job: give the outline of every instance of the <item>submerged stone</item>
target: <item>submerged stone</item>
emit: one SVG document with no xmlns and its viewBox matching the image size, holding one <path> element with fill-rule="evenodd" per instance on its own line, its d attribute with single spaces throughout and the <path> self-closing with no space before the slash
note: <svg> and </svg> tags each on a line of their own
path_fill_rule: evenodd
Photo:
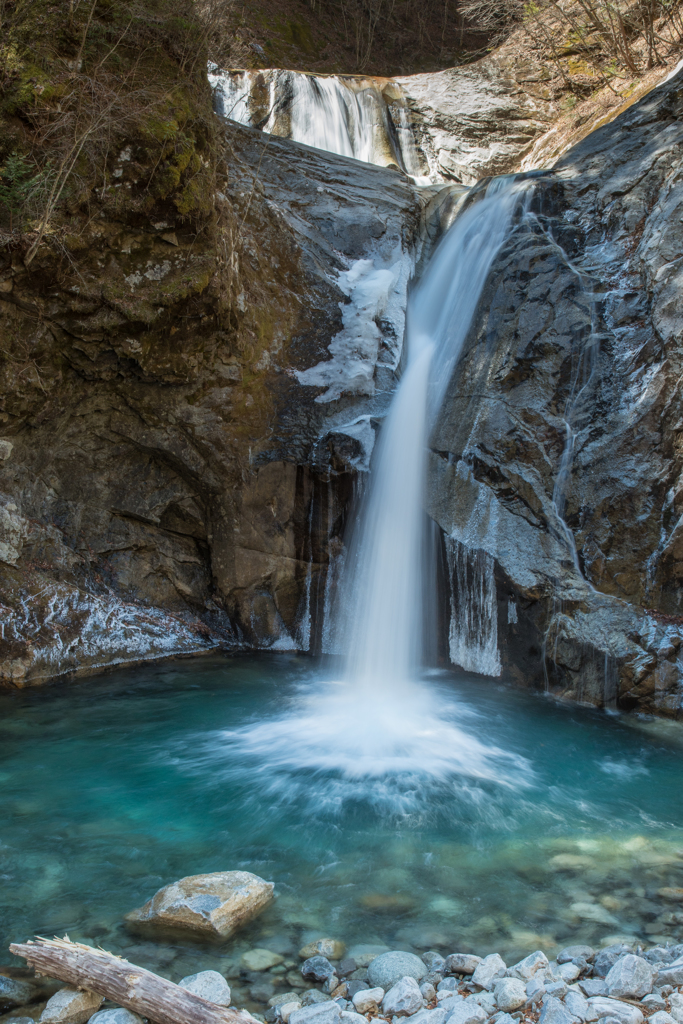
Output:
<svg viewBox="0 0 683 1024">
<path fill-rule="evenodd" d="M 304 961 L 300 969 L 301 974 L 303 978 L 320 982 L 324 982 L 335 974 L 334 968 L 327 958 L 321 955 L 316 955 Z"/>
<path fill-rule="evenodd" d="M 267 949 L 255 948 L 248 951 L 242 955 L 240 963 L 246 970 L 258 972 L 267 970 L 284 962 L 284 957 Z"/>
<path fill-rule="evenodd" d="M 300 958 L 305 960 L 313 957 L 320 956 L 336 960 L 341 959 L 344 955 L 346 947 L 341 941 L 329 938 L 321 938 L 308 943 L 299 950 L 299 954 Z"/>
<path fill-rule="evenodd" d="M 185 933 L 206 938 L 225 939 L 260 913 L 273 899 L 274 885 L 249 872 L 241 871 L 230 871 L 188 876 L 162 888 L 146 904 L 126 915 L 125 920 L 132 929 L 161 933 L 165 931 Z"/>
<path fill-rule="evenodd" d="M 0 1012 L 16 1007 L 30 1004 L 44 998 L 40 986 L 31 981 L 10 978 L 0 974 Z"/>
</svg>

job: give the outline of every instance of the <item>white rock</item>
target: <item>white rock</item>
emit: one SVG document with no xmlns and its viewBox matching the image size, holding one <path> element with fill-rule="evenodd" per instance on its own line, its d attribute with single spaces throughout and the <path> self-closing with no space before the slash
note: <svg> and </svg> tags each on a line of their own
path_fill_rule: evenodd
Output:
<svg viewBox="0 0 683 1024">
<path fill-rule="evenodd" d="M 411 1018 L 411 1024 L 445 1024 L 448 1016 L 447 1010 L 440 1007 L 431 1010 L 426 1008 L 421 1010 Z"/>
<path fill-rule="evenodd" d="M 48 1001 L 40 1017 L 40 1024 L 85 1024 L 99 1008 L 103 1001 L 103 997 L 93 992 L 65 987 L 57 991 Z"/>
<path fill-rule="evenodd" d="M 371 989 L 365 989 L 358 992 L 352 997 L 352 1001 L 357 1011 L 362 1014 L 370 1012 L 376 1012 L 384 996 L 384 990 L 380 987 L 376 987 Z"/>
<path fill-rule="evenodd" d="M 471 1003 L 475 1003 L 482 1007 L 488 1016 L 496 1012 L 497 1006 L 495 998 L 492 992 L 486 991 L 482 991 L 480 992 L 471 994 L 467 997 L 466 1002 Z"/>
<path fill-rule="evenodd" d="M 472 974 L 481 962 L 482 958 L 473 954 L 461 953 L 456 953 L 448 956 L 445 961 L 445 972 L 453 974 Z"/>
<path fill-rule="evenodd" d="M 414 978 L 407 976 L 397 981 L 384 996 L 382 1003 L 382 1010 L 385 1015 L 398 1016 L 411 1016 L 423 1007 L 423 998 L 418 985 Z"/>
<path fill-rule="evenodd" d="M 94 1014 L 90 1019 L 90 1024 L 143 1024 L 143 1018 L 140 1016 L 122 1007 L 99 1011 Z"/>
<path fill-rule="evenodd" d="M 535 974 L 526 985 L 526 990 L 527 998 L 534 1002 L 539 1002 L 546 993 L 545 979 L 541 971 Z"/>
<path fill-rule="evenodd" d="M 620 1022 L 620 1024 L 643 1024 L 644 1016 L 638 1007 L 616 999 L 605 997 L 597 996 L 587 999 L 591 1009 L 596 1015 L 596 1020 L 602 1017 L 616 1017 Z"/>
<path fill-rule="evenodd" d="M 464 997 L 458 993 L 447 989 L 443 989 L 436 992 L 436 998 L 439 1003 L 444 1003 L 445 1000 L 452 999 L 456 1001 L 464 1001 Z M 454 1001 L 453 1005 L 455 1005 Z"/>
<path fill-rule="evenodd" d="M 338 1004 L 332 1000 L 325 1000 L 324 1002 L 302 1007 L 292 1012 L 289 1018 L 289 1024 L 339 1024 L 341 1014 L 341 1010 Z"/>
<path fill-rule="evenodd" d="M 566 962 L 558 965 L 556 972 L 564 981 L 570 984 L 577 980 L 580 976 L 581 972 L 580 967 L 570 962 Z"/>
<path fill-rule="evenodd" d="M 470 1002 L 466 1000 L 461 1004 L 456 1005 L 447 1018 L 446 1024 L 483 1024 L 489 1015 L 479 1004 Z"/>
<path fill-rule="evenodd" d="M 13 443 L 8 440 L 4 439 L 0 439 L 0 460 L 4 461 L 8 459 L 11 455 L 13 448 Z"/>
<path fill-rule="evenodd" d="M 206 970 L 184 978 L 179 982 L 179 986 L 190 992 L 219 1006 L 229 1006 L 231 994 L 229 985 L 223 976 L 214 970 Z"/>
<path fill-rule="evenodd" d="M 549 967 L 549 962 L 546 956 L 542 951 L 538 950 L 531 954 L 514 965 L 507 970 L 508 977 L 516 978 L 526 983 L 540 971 L 544 971 Z"/>
<path fill-rule="evenodd" d="M 609 997 L 617 998 L 630 998 L 639 999 L 651 992 L 655 975 L 655 969 L 646 960 L 633 954 L 627 954 L 616 961 L 606 976 L 605 981 Z"/>
<path fill-rule="evenodd" d="M 651 993 L 641 999 L 642 1004 L 653 1010 L 666 1010 L 666 1001 L 659 993 Z"/>
<path fill-rule="evenodd" d="M 555 997 L 550 996 L 544 1001 L 539 1018 L 539 1024 L 573 1024 L 577 1019 L 563 1003 Z"/>
<path fill-rule="evenodd" d="M 671 1015 L 681 1024 L 683 1024 L 683 995 L 678 992 L 673 992 L 669 998 Z"/>
<path fill-rule="evenodd" d="M 675 987 L 683 985 L 683 957 L 680 957 L 664 968 L 658 971 L 656 981 L 659 986 L 669 984 Z"/>
<path fill-rule="evenodd" d="M 497 954 L 491 954 L 483 959 L 478 965 L 472 975 L 472 982 L 487 990 L 491 990 L 496 979 L 503 976 L 507 970 L 506 965 L 502 958 Z"/>
<path fill-rule="evenodd" d="M 497 1006 L 505 1012 L 512 1013 L 525 1003 L 527 998 L 525 986 L 523 982 L 517 978 L 503 978 L 496 981 L 494 985 L 494 996 Z"/>
<path fill-rule="evenodd" d="M 594 1010 L 592 1010 L 586 998 L 581 992 L 570 990 L 565 997 L 565 1004 L 569 1011 L 576 1017 L 583 1021 L 589 1021 L 593 1019 Z"/>
<path fill-rule="evenodd" d="M 267 970 L 274 966 L 281 964 L 285 958 L 270 950 L 259 948 L 254 948 L 244 953 L 241 958 L 240 965 L 249 971 L 258 972 Z"/>
<path fill-rule="evenodd" d="M 289 1024 L 290 1017 L 293 1012 L 301 1008 L 301 1003 L 298 1001 L 292 1001 L 280 1005 L 279 1010 L 279 1014 L 284 1024 Z M 355 1024 L 355 1022 L 350 1021 L 346 1024 Z M 359 1016 L 354 1014 L 350 1015 L 347 1016 Z"/>
<path fill-rule="evenodd" d="M 676 1022 L 672 1015 L 665 1011 L 659 1010 L 653 1014 L 648 1019 L 648 1024 L 676 1024 Z"/>
<path fill-rule="evenodd" d="M 342 1009 L 340 1019 L 340 1024 L 367 1024 L 367 1020 L 365 1016 L 352 1011 L 343 1011 Z"/>
<path fill-rule="evenodd" d="M 436 992 L 433 985 L 428 982 L 423 982 L 419 987 L 424 1000 L 426 1003 L 434 1001 L 436 998 Z"/>
</svg>

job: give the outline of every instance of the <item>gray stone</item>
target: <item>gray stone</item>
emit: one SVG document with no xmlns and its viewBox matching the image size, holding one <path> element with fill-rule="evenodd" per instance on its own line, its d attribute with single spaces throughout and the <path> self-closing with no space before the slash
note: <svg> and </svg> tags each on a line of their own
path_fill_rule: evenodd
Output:
<svg viewBox="0 0 683 1024">
<path fill-rule="evenodd" d="M 323 982 L 335 973 L 334 968 L 330 962 L 326 957 L 320 955 L 316 955 L 304 961 L 300 969 L 301 974 L 303 978 L 319 982 Z"/>
<path fill-rule="evenodd" d="M 652 990 L 655 973 L 654 968 L 644 959 L 633 954 L 627 954 L 615 962 L 605 979 L 608 995 L 615 998 L 629 998 L 640 999 Z"/>
<path fill-rule="evenodd" d="M 559 952 L 556 958 L 558 964 L 562 964 L 570 962 L 576 959 L 582 958 L 589 962 L 595 957 L 595 950 L 591 947 L 587 945 L 574 945 L 565 948 Z"/>
<path fill-rule="evenodd" d="M 291 991 L 280 993 L 270 998 L 268 1002 L 269 1007 L 274 1008 L 289 1002 L 300 1001 L 300 993 Z"/>
<path fill-rule="evenodd" d="M 445 959 L 438 953 L 434 951 L 427 951 L 421 955 L 421 958 L 429 972 L 437 971 L 443 973 L 445 968 Z"/>
<path fill-rule="evenodd" d="M 547 995 L 555 998 L 564 999 L 564 998 L 568 991 L 568 987 L 565 981 L 554 981 L 550 982 L 546 981 L 545 986 Z"/>
<path fill-rule="evenodd" d="M 549 997 L 544 1001 L 539 1018 L 538 1024 L 573 1024 L 577 1019 L 559 998 Z"/>
<path fill-rule="evenodd" d="M 389 952 L 388 947 L 376 944 L 357 944 L 348 950 L 348 956 L 353 958 L 356 962 L 359 968 L 367 968 L 372 961 L 384 953 Z"/>
<path fill-rule="evenodd" d="M 444 992 L 446 993 L 437 993 L 437 999 L 439 1008 L 443 1008 L 449 1013 L 458 1005 L 465 1002 L 464 997 L 456 993 Z"/>
<path fill-rule="evenodd" d="M 425 1008 L 417 1012 L 411 1019 L 411 1024 L 445 1024 L 448 1016 L 448 1011 L 442 1007 L 438 1007 L 434 1009 L 429 1009 Z"/>
<path fill-rule="evenodd" d="M 48 1001 L 40 1017 L 40 1024 L 85 1024 L 99 1008 L 104 1000 L 102 996 L 87 990 L 79 990 L 65 987 L 57 991 Z"/>
<path fill-rule="evenodd" d="M 342 1010 L 340 1017 L 340 1024 L 367 1024 L 366 1018 L 361 1014 L 351 1011 L 346 1011 Z"/>
<path fill-rule="evenodd" d="M 537 950 L 511 967 L 507 969 L 507 976 L 521 980 L 526 984 L 530 979 L 540 971 L 544 971 L 548 968 L 549 962 L 547 957 L 542 951 Z"/>
<path fill-rule="evenodd" d="M 683 1024 L 683 994 L 674 991 L 670 996 L 669 1000 L 670 1012 L 680 1024 Z"/>
<path fill-rule="evenodd" d="M 189 876 L 162 888 L 143 906 L 127 914 L 125 919 L 130 928 L 154 933 L 179 932 L 195 936 L 225 939 L 261 912 L 273 899 L 274 885 L 252 873 L 243 871 L 227 871 Z"/>
<path fill-rule="evenodd" d="M 354 994 L 352 998 L 353 1005 L 359 1013 L 365 1014 L 369 1012 L 376 1012 L 385 994 L 384 990 L 381 986 L 377 986 L 370 989 L 364 989 Z"/>
<path fill-rule="evenodd" d="M 319 956 L 335 960 L 339 960 L 344 956 L 345 950 L 345 945 L 338 940 L 330 938 L 321 938 L 312 941 L 303 946 L 299 951 L 299 957 L 303 960 Z"/>
<path fill-rule="evenodd" d="M 14 446 L 13 443 L 6 439 L 0 439 L 0 461 L 5 461 L 9 459 L 11 455 Z"/>
<path fill-rule="evenodd" d="M 283 1022 L 283 1024 L 288 1024 L 292 1013 L 301 1008 L 301 1004 L 300 1001 L 289 1001 L 279 1005 L 279 1015 Z"/>
<path fill-rule="evenodd" d="M 323 991 L 335 997 L 336 998 L 335 994 L 340 987 L 340 981 L 335 972 L 326 979 L 322 986 Z M 338 995 L 344 995 L 346 998 L 347 990 L 347 982 L 341 983 L 343 989 L 343 993 L 339 991 Z"/>
<path fill-rule="evenodd" d="M 426 1003 L 433 1002 L 436 998 L 436 991 L 433 985 L 428 982 L 423 982 L 419 987 L 424 1000 Z"/>
<path fill-rule="evenodd" d="M 459 981 L 454 977 L 446 977 L 437 986 L 437 992 L 457 992 Z"/>
<path fill-rule="evenodd" d="M 476 969 L 478 965 L 482 962 L 482 958 L 473 954 L 463 953 L 455 953 L 448 956 L 445 961 L 444 968 L 446 973 L 457 974 L 472 974 Z"/>
<path fill-rule="evenodd" d="M 219 1006 L 229 1006 L 231 994 L 229 985 L 223 976 L 214 970 L 206 970 L 184 978 L 177 984 L 186 990 Z"/>
<path fill-rule="evenodd" d="M 560 976 L 567 984 L 571 984 L 578 979 L 581 973 L 580 967 L 574 962 L 567 963 L 559 964 L 558 963 L 557 972 Z"/>
<path fill-rule="evenodd" d="M 347 981 L 347 997 L 352 1000 L 354 996 L 358 992 L 368 989 L 367 979 L 359 980 L 353 980 Z"/>
<path fill-rule="evenodd" d="M 473 1003 L 482 1007 L 488 1016 L 494 1013 L 497 1008 L 496 1000 L 492 992 L 485 990 L 471 994 L 467 997 L 466 1002 L 471 1004 Z"/>
<path fill-rule="evenodd" d="M 0 1008 L 0 1012 L 19 1006 L 23 1006 L 38 1001 L 43 998 L 40 986 L 31 981 L 16 979 L 0 975 Z"/>
<path fill-rule="evenodd" d="M 650 993 L 644 997 L 641 1001 L 643 1005 L 656 1010 L 662 1009 L 662 1010 L 666 1009 L 666 1001 L 662 995 L 658 993 Z"/>
<path fill-rule="evenodd" d="M 336 970 L 337 975 L 341 978 L 351 975 L 358 967 L 357 962 L 352 957 L 346 957 L 337 965 Z"/>
<path fill-rule="evenodd" d="M 676 988 L 683 985 L 683 957 L 679 957 L 666 967 L 658 971 L 656 977 L 656 982 L 657 986 L 669 984 Z"/>
<path fill-rule="evenodd" d="M 5 1018 L 3 1024 L 35 1024 L 34 1018 L 29 1017 L 8 1017 L 10 1018 Z"/>
<path fill-rule="evenodd" d="M 607 946 L 596 955 L 594 963 L 594 974 L 599 977 L 606 977 L 612 967 L 621 956 L 629 953 L 633 953 L 633 949 L 629 946 L 623 943 Z"/>
<path fill-rule="evenodd" d="M 401 951 L 391 951 L 382 954 L 373 959 L 368 968 L 368 980 L 372 986 L 381 987 L 386 991 L 399 980 L 404 977 L 411 977 L 418 981 L 422 980 L 427 973 L 427 968 L 421 959 L 414 954 Z"/>
<path fill-rule="evenodd" d="M 574 990 L 569 990 L 566 995 L 564 1002 L 571 1014 L 583 1021 L 588 1021 L 593 1019 L 594 1012 L 589 1005 L 588 1001 L 582 993 Z"/>
<path fill-rule="evenodd" d="M 670 949 L 662 946 L 655 946 L 648 950 L 639 954 L 651 964 L 667 965 L 671 963 L 675 958 Z"/>
<path fill-rule="evenodd" d="M 337 1003 L 328 999 L 323 1002 L 307 1006 L 303 1006 L 299 1009 L 292 1012 L 289 1019 L 289 1024 L 339 1024 L 341 1014 L 341 1010 Z"/>
<path fill-rule="evenodd" d="M 499 1012 L 491 1018 L 491 1024 L 517 1024 L 517 1020 L 508 1013 L 503 1012 Z"/>
<path fill-rule="evenodd" d="M 331 996 L 314 989 L 310 989 L 301 996 L 301 1002 L 303 1007 L 306 1007 L 331 1001 Z"/>
<path fill-rule="evenodd" d="M 491 954 L 483 959 L 477 966 L 472 975 L 472 982 L 488 990 L 492 989 L 496 979 L 503 976 L 507 970 L 506 965 L 502 958 L 497 954 Z"/>
<path fill-rule="evenodd" d="M 662 1010 L 658 1010 L 648 1018 L 648 1024 L 677 1024 L 675 1018 L 668 1012 Z"/>
<path fill-rule="evenodd" d="M 482 1024 L 487 1019 L 488 1015 L 486 1011 L 477 1003 L 470 1003 L 467 999 L 454 1007 L 446 1018 L 446 1024 Z"/>
<path fill-rule="evenodd" d="M 628 1003 L 612 998 L 596 996 L 588 999 L 591 1008 L 596 1014 L 598 1019 L 604 1016 L 612 1016 L 618 1018 L 621 1024 L 642 1024 L 644 1018 L 642 1013 L 639 1008 Z"/>
<path fill-rule="evenodd" d="M 122 1007 L 118 1007 L 113 1009 L 102 1010 L 95 1013 L 90 1019 L 91 1024 L 143 1024 L 143 1018 L 137 1014 Z"/>
<path fill-rule="evenodd" d="M 587 997 L 607 995 L 607 987 L 603 978 L 587 978 L 579 981 L 579 986 L 586 996 Z"/>
<path fill-rule="evenodd" d="M 398 1016 L 411 1016 L 423 1007 L 423 998 L 416 980 L 412 977 L 406 976 L 395 983 L 382 999 L 382 1011 L 385 1015 Z"/>
<path fill-rule="evenodd" d="M 534 1002 L 539 1002 L 546 993 L 546 985 L 544 976 L 540 973 L 538 973 L 530 979 L 526 986 L 526 994 L 529 1001 Z"/>
<path fill-rule="evenodd" d="M 523 982 L 517 978 L 512 977 L 508 978 L 503 978 L 495 982 L 493 991 L 495 999 L 497 1005 L 502 1011 L 510 1013 L 518 1009 L 526 1002 L 527 996 L 525 986 Z"/>
</svg>

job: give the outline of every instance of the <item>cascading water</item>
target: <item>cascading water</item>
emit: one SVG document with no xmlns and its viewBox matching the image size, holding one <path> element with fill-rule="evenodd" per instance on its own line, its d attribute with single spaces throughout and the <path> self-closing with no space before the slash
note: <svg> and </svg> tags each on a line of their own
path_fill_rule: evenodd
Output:
<svg viewBox="0 0 683 1024">
<path fill-rule="evenodd" d="M 437 249 L 408 304 L 406 366 L 383 426 L 363 507 L 351 543 L 344 571 L 346 583 L 337 602 L 338 630 L 347 652 L 343 679 L 303 690 L 290 714 L 225 736 L 246 754 L 275 770 L 271 785 L 290 792 L 301 769 L 338 773 L 354 786 L 340 793 L 338 776 L 320 785 L 320 801 L 363 796 L 377 800 L 361 780 L 383 777 L 383 796 L 395 809 L 416 798 L 416 778 L 442 780 L 454 776 L 522 783 L 521 765 L 503 751 L 489 747 L 460 727 L 466 710 L 448 693 L 420 679 L 423 641 L 423 509 L 428 437 L 466 338 L 492 264 L 512 226 L 516 212 L 528 192 L 527 183 L 505 178 L 492 181 L 485 194 L 462 212 Z M 286 786 L 279 777 L 283 769 L 287 772 Z"/>
<path fill-rule="evenodd" d="M 372 79 L 329 76 L 317 76 L 290 71 L 273 69 L 265 71 L 213 71 L 209 76 L 214 92 L 216 109 L 219 114 L 248 126 L 323 150 L 381 166 L 397 165 L 421 184 L 428 183 L 426 162 L 421 161 L 400 87 L 391 81 L 388 97 L 378 83 Z"/>
</svg>

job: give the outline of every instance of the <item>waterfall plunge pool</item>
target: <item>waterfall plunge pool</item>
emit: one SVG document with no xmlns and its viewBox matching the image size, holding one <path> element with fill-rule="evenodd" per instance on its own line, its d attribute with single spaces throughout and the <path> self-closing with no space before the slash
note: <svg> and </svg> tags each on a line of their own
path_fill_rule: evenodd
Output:
<svg viewBox="0 0 683 1024">
<path fill-rule="evenodd" d="M 258 982 L 238 978 L 239 957 L 258 945 L 293 958 L 304 941 L 323 936 L 410 950 L 499 952 L 511 962 L 533 949 L 626 936 L 646 941 L 682 941 L 683 907 L 659 894 L 683 886 L 683 731 L 677 725 L 571 707 L 464 673 L 436 673 L 390 702 L 390 709 L 370 705 L 330 683 L 330 665 L 302 655 L 281 653 L 221 657 L 140 667 L 85 681 L 0 696 L 0 923 L 4 962 L 11 963 L 7 944 L 37 935 L 64 934 L 110 949 L 175 980 L 199 969 L 218 968 L 234 978 L 234 1003 L 262 1012 L 269 996 L 292 989 L 287 973 L 263 974 Z M 192 873 L 247 869 L 275 882 L 278 899 L 259 919 L 222 948 L 145 942 L 124 930 L 121 917 L 170 881 Z"/>
</svg>

